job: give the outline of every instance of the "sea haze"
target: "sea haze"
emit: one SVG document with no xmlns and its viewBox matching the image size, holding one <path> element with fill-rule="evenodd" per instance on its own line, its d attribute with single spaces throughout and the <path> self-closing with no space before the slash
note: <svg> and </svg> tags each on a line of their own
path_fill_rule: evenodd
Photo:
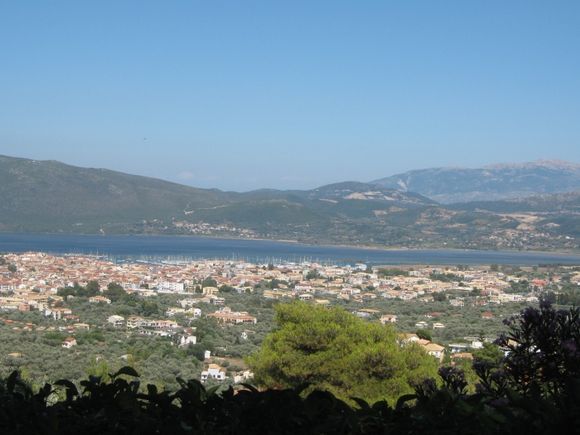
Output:
<svg viewBox="0 0 580 435">
<path fill-rule="evenodd" d="M 14 234 L 2 233 L 0 237 L 0 252 L 21 252 L 34 251 L 58 254 L 83 254 L 100 255 L 120 260 L 145 260 L 156 261 L 160 260 L 185 261 L 195 259 L 225 259 L 244 260 L 256 262 L 311 261 L 344 265 L 359 262 L 370 264 L 424 264 L 445 265 L 468 264 L 501 264 L 524 265 L 553 264 L 580 264 L 580 255 L 539 252 L 458 250 L 383 250 L 320 245 L 312 245 L 284 242 L 180 236 L 122 236 L 23 234 Z"/>
</svg>

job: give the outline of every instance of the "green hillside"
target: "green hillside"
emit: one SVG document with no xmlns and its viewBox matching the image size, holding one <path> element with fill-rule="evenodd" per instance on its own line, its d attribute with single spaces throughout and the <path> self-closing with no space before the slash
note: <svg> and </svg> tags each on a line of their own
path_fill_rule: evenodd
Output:
<svg viewBox="0 0 580 435">
<path fill-rule="evenodd" d="M 39 161 L 0 156 L 0 225 L 7 230 L 36 231 L 85 231 L 92 232 L 104 225 L 135 222 L 145 219 L 166 219 L 183 214 L 185 210 L 201 207 L 210 207 L 223 204 L 235 195 L 213 190 L 198 189 L 160 180 L 101 169 L 80 168 L 53 161 Z"/>
<path fill-rule="evenodd" d="M 175 234 L 283 239 L 314 243 L 435 248 L 443 247 L 498 249 L 579 249 L 579 231 L 578 196 L 573 194 L 545 196 L 522 201 L 481 202 L 443 206 L 419 194 L 358 182 L 343 182 L 302 191 L 259 190 L 245 193 L 225 192 L 215 189 L 200 189 L 156 179 L 102 169 L 80 168 L 53 161 L 40 161 L 0 156 L 0 231 L 11 232 L 119 233 L 130 234 Z"/>
</svg>

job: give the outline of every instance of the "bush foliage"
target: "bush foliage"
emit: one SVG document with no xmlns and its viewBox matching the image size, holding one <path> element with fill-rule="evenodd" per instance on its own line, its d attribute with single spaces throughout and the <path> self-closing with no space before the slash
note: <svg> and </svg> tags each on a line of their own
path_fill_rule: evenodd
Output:
<svg viewBox="0 0 580 435">
<path fill-rule="evenodd" d="M 415 386 L 414 392 L 401 396 L 393 406 L 383 400 L 370 404 L 360 399 L 353 399 L 357 406 L 352 406 L 331 393 L 317 390 L 306 393 L 303 388 L 257 390 L 250 386 L 220 391 L 216 388 L 206 389 L 197 381 L 178 380 L 180 387 L 176 392 L 160 391 L 153 385 L 141 386 L 136 372 L 128 366 L 104 377 L 91 377 L 77 385 L 67 380 L 45 385 L 35 392 L 14 372 L 0 383 L 0 432 L 7 434 L 304 434 L 376 434 L 399 433 L 476 434 L 517 433 L 527 434 L 562 433 L 577 433 L 580 426 L 580 309 L 556 310 L 544 302 L 539 308 L 530 308 L 508 321 L 509 331 L 497 341 L 510 352 L 499 363 L 493 358 L 475 360 L 474 367 L 479 379 L 477 391 L 468 394 L 464 374 L 456 367 L 444 367 L 439 370 L 440 382 L 428 379 Z"/>
<path fill-rule="evenodd" d="M 340 308 L 319 307 L 300 302 L 288 304 L 281 304 L 276 307 L 276 330 L 267 336 L 259 351 L 247 360 L 254 372 L 256 381 L 262 386 L 270 388 L 294 388 L 308 383 L 310 389 L 328 390 L 341 399 L 348 401 L 350 397 L 360 397 L 372 402 L 387 399 L 392 403 L 400 397 L 413 391 L 412 384 L 437 375 L 437 362 L 417 345 L 401 346 L 398 341 L 397 332 L 393 327 L 364 321 Z"/>
</svg>

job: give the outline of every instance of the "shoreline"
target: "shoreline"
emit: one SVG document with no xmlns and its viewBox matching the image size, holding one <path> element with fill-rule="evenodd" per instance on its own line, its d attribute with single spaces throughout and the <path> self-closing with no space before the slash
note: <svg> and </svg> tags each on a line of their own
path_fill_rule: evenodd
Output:
<svg viewBox="0 0 580 435">
<path fill-rule="evenodd" d="M 561 256 L 576 256 L 580 257 L 580 249 L 576 250 L 563 250 L 503 249 L 469 248 L 451 247 L 421 247 L 389 246 L 358 244 L 353 245 L 345 244 L 319 243 L 310 243 L 298 240 L 284 239 L 252 238 L 227 236 L 211 235 L 169 234 L 161 234 L 157 233 L 151 234 L 136 234 L 114 233 L 110 234 L 92 233 L 39 232 L 4 232 L 0 231 L 0 237 L 4 236 L 40 236 L 93 237 L 101 238 L 112 237 L 131 237 L 142 238 L 146 237 L 157 238 L 204 239 L 208 240 L 255 241 L 284 244 L 314 248 L 333 248 L 362 250 L 392 252 L 400 251 L 417 252 L 433 251 L 444 252 L 478 252 L 501 253 L 550 255 Z"/>
</svg>

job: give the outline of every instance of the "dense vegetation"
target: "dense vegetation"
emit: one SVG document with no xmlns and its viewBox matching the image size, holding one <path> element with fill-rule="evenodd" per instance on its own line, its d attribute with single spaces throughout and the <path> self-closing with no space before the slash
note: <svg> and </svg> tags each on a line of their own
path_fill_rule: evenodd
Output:
<svg viewBox="0 0 580 435">
<path fill-rule="evenodd" d="M 412 391 L 412 383 L 436 376 L 437 362 L 417 345 L 401 346 L 398 342 L 397 331 L 392 327 L 364 321 L 339 308 L 324 308 L 301 303 L 279 304 L 276 308 L 276 330 L 267 336 L 259 352 L 251 356 L 248 361 L 255 374 L 256 383 L 269 388 L 294 388 L 308 384 L 310 389 L 330 391 L 337 397 L 348 401 L 350 397 L 360 397 L 373 402 L 385 399 L 392 403 L 399 397 Z"/>
<path fill-rule="evenodd" d="M 160 391 L 152 385 L 142 388 L 133 369 L 126 367 L 111 375 L 107 382 L 93 376 L 78 386 L 66 380 L 46 385 L 34 393 L 15 371 L 0 384 L 0 431 L 11 434 L 101 434 L 105 433 L 176 434 L 255 434 L 295 433 L 316 434 L 375 434 L 398 433 L 479 434 L 509 433 L 536 434 L 577 432 L 580 422 L 580 309 L 556 310 L 547 303 L 542 303 L 540 308 L 529 308 L 507 322 L 510 331 L 498 341 L 510 352 L 500 361 L 489 359 L 476 360 L 473 367 L 478 377 L 477 392 L 467 394 L 464 374 L 457 367 L 444 367 L 439 371 L 440 382 L 430 379 L 416 385 L 414 393 L 400 397 L 394 407 L 383 401 L 370 404 L 357 398 L 355 408 L 335 397 L 332 393 L 316 391 L 306 394 L 302 388 L 259 391 L 249 386 L 235 392 L 232 388 L 219 392 L 215 389 L 206 390 L 196 381 L 179 380 L 180 388 L 175 392 Z"/>
<path fill-rule="evenodd" d="M 178 388 L 176 377 L 198 378 L 203 368 L 204 351 L 208 349 L 222 366 L 233 372 L 243 367 L 242 357 L 255 351 L 271 327 L 273 314 L 272 302 L 252 294 L 226 293 L 227 303 L 232 309 L 249 311 L 260 319 L 256 325 L 234 325 L 220 328 L 212 318 L 189 319 L 178 315 L 174 318 L 179 324 L 194 328 L 198 344 L 181 347 L 176 346 L 177 337 L 155 337 L 141 335 L 134 331 L 113 327 L 107 323 L 107 318 L 113 314 L 125 316 L 136 315 L 148 318 L 165 318 L 165 312 L 169 307 L 176 306 L 180 297 L 173 295 L 163 295 L 145 298 L 132 294 L 124 294 L 111 304 L 89 303 L 88 298 L 96 288 L 90 283 L 86 286 L 75 286 L 61 290 L 61 294 L 74 293 L 80 295 L 66 301 L 66 305 L 86 323 L 92 325 L 90 331 L 76 331 L 74 335 L 79 344 L 71 349 L 62 349 L 61 344 L 70 333 L 60 329 L 72 325 L 63 321 L 56 321 L 37 312 L 5 312 L 0 315 L 2 319 L 11 320 L 6 324 L 0 321 L 0 376 L 7 376 L 12 370 L 19 369 L 23 378 L 37 386 L 63 378 L 79 381 L 89 374 L 100 374 L 117 370 L 124 365 L 130 364 L 139 371 L 144 382 L 153 383 L 159 387 Z M 198 306 L 206 313 L 214 311 L 217 307 L 201 302 Z M 110 297 L 117 287 L 113 283 L 103 294 Z M 249 333 L 246 339 L 240 337 L 245 330 Z M 31 330 L 23 329 L 24 324 L 31 324 Z"/>
</svg>

